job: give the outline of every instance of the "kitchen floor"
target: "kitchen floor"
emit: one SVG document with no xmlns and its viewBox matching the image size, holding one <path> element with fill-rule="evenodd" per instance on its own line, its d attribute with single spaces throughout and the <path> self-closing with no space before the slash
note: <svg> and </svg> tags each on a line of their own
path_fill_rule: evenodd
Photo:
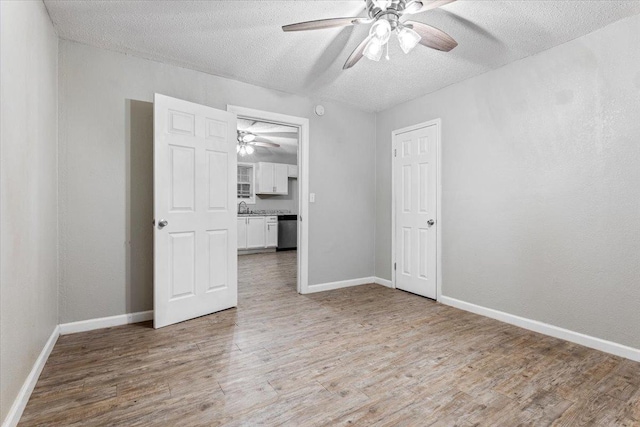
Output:
<svg viewBox="0 0 640 427">
<path fill-rule="evenodd" d="M 297 293 L 297 250 L 291 250 L 289 251 L 273 252 L 238 256 L 238 300 L 240 305 L 245 301 L 252 301 L 266 293 L 268 298 L 272 298 L 274 293 L 287 292 Z M 262 287 L 260 283 L 264 284 Z"/>
<path fill-rule="evenodd" d="M 21 420 L 21 425 L 136 426 L 293 425 L 297 426 L 376 425 L 502 426 L 529 425 L 640 425 L 640 364 L 446 306 L 424 298 L 373 284 L 302 296 L 295 292 L 295 251 L 239 257 L 239 307 L 154 331 L 149 322 L 59 337 Z"/>
</svg>

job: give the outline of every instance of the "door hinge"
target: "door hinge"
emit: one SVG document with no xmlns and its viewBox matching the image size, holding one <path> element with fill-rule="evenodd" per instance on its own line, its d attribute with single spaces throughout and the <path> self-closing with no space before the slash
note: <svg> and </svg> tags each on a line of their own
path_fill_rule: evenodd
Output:
<svg viewBox="0 0 640 427">
<path fill-rule="evenodd" d="M 394 272 L 396 269 L 396 264 L 394 261 Z"/>
<path fill-rule="evenodd" d="M 397 149 L 394 149 L 394 157 L 397 157 Z"/>
</svg>

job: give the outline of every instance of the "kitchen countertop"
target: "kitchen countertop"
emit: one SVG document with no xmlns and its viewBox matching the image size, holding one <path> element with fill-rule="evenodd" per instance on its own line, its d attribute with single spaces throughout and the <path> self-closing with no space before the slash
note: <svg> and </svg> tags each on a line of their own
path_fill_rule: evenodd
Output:
<svg viewBox="0 0 640 427">
<path fill-rule="evenodd" d="M 288 212 L 281 212 L 277 213 L 238 213 L 237 216 L 240 217 L 261 217 L 272 216 L 285 215 L 289 215 L 292 213 Z"/>
</svg>

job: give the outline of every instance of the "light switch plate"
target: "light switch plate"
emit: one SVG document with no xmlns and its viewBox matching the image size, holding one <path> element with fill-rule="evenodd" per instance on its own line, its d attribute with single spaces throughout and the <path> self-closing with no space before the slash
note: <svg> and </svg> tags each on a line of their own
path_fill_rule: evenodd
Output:
<svg viewBox="0 0 640 427">
<path fill-rule="evenodd" d="M 310 193 L 310 203 L 314 203 L 315 201 L 315 193 Z"/>
</svg>

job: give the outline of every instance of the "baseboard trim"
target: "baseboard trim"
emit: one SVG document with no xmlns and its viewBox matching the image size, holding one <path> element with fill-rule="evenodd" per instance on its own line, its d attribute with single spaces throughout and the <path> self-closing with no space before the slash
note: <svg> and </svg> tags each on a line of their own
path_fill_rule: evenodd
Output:
<svg viewBox="0 0 640 427">
<path fill-rule="evenodd" d="M 349 287 L 375 283 L 374 277 L 365 277 L 361 278 L 340 281 L 311 285 L 308 286 L 308 293 L 313 293 L 344 288 Z"/>
<path fill-rule="evenodd" d="M 374 277 L 374 282 L 377 284 L 393 289 L 395 289 L 391 280 L 383 279 L 378 277 Z"/>
<path fill-rule="evenodd" d="M 138 312 L 112 316 L 81 321 L 66 323 L 60 325 L 60 334 L 64 335 L 95 330 L 105 328 L 152 320 L 153 318 L 153 310 Z"/>
<path fill-rule="evenodd" d="M 2 424 L 3 427 L 13 427 L 17 425 L 33 391 L 39 377 L 60 334 L 60 327 L 56 326 L 51 335 L 45 344 L 40 354 L 36 360 L 29 374 L 25 380 L 9 411 Z"/>
<path fill-rule="evenodd" d="M 446 296 L 442 296 L 438 302 L 463 310 L 491 318 L 536 332 L 582 345 L 591 348 L 635 361 L 640 361 L 640 349 L 634 348 L 559 327 L 545 323 L 470 303 Z"/>
</svg>

